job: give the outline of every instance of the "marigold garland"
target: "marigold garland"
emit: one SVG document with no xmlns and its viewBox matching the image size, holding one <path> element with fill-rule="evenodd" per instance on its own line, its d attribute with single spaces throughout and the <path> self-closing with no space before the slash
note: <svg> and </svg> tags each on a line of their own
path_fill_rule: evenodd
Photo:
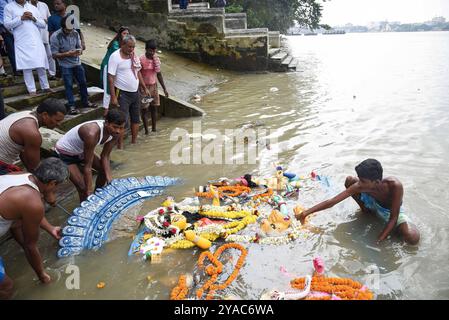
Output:
<svg viewBox="0 0 449 320">
<path fill-rule="evenodd" d="M 178 281 L 178 285 L 173 289 L 171 293 L 170 300 L 185 300 L 186 297 L 188 293 L 187 283 L 186 281 L 186 277 L 185 275 L 181 275 Z"/>
<path fill-rule="evenodd" d="M 267 198 L 271 198 L 273 195 L 274 194 L 273 189 L 269 188 L 267 192 L 262 194 L 257 195 L 253 197 L 253 200 L 263 199 Z"/>
<path fill-rule="evenodd" d="M 210 251 L 204 252 L 201 254 L 198 260 L 198 264 L 199 268 L 205 268 L 205 272 L 211 277 L 197 292 L 196 295 L 198 299 L 201 299 L 204 294 L 207 290 L 206 300 L 212 300 L 216 291 L 223 290 L 229 286 L 235 279 L 243 266 L 245 260 L 247 255 L 247 250 L 242 246 L 238 244 L 234 243 L 230 243 L 223 245 L 215 251 L 214 255 Z M 216 284 L 218 277 L 223 271 L 223 264 L 219 260 L 219 258 L 224 251 L 230 249 L 236 249 L 242 252 L 234 268 L 234 270 L 225 282 L 221 284 Z M 211 264 L 206 267 L 204 265 L 204 261 L 207 257 Z"/>
<path fill-rule="evenodd" d="M 366 288 L 358 282 L 351 279 L 337 278 L 329 278 L 321 276 L 313 276 L 311 286 L 311 291 L 317 292 L 321 292 L 326 293 L 330 295 L 334 295 L 344 300 L 373 300 L 373 293 Z M 305 286 L 305 278 L 299 278 L 291 281 L 291 286 L 296 289 L 303 290 Z M 328 297 L 312 297 L 311 300 L 324 300 L 328 299 Z"/>
</svg>

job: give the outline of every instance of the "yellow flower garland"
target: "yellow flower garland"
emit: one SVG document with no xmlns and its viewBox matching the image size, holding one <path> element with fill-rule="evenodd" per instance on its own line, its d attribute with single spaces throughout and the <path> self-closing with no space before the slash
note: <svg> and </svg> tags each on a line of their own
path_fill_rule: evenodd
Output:
<svg viewBox="0 0 449 320">
<path fill-rule="evenodd" d="M 228 229 L 227 230 L 223 236 L 225 238 L 226 238 L 230 235 L 234 234 L 240 231 L 250 224 L 256 223 L 257 219 L 257 215 L 251 215 L 253 216 L 248 216 L 243 219 L 240 221 L 231 223 L 225 226 L 224 225 L 224 229 Z"/>
<path fill-rule="evenodd" d="M 220 219 L 220 218 L 225 219 L 237 219 L 244 218 L 251 215 L 251 212 L 243 210 L 241 211 L 231 211 L 227 212 L 211 211 L 200 211 L 199 214 L 206 217 Z"/>
</svg>

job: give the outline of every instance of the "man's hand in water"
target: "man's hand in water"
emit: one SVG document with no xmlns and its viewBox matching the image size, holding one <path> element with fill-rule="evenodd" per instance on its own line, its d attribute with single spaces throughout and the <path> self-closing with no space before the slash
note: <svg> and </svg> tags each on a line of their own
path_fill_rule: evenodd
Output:
<svg viewBox="0 0 449 320">
<path fill-rule="evenodd" d="M 62 237 L 62 228 L 60 227 L 54 227 L 50 230 L 49 234 L 54 238 L 57 240 L 60 240 Z"/>
<path fill-rule="evenodd" d="M 43 284 L 47 284 L 51 282 L 51 278 L 47 273 L 43 272 L 40 276 L 39 274 L 39 279 Z"/>
<path fill-rule="evenodd" d="M 301 206 L 297 206 L 292 210 L 294 210 L 295 216 L 296 219 L 300 221 L 303 226 L 306 222 L 306 216 L 304 214 L 306 211 Z"/>
</svg>

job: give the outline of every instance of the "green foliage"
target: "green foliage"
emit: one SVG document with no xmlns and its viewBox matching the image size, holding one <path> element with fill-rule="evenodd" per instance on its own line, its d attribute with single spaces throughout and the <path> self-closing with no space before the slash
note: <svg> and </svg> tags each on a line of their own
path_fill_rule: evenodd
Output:
<svg viewBox="0 0 449 320">
<path fill-rule="evenodd" d="M 315 29 L 323 26 L 319 24 L 322 14 L 322 7 L 318 0 L 228 0 L 228 5 L 225 12 L 233 13 L 246 12 L 247 14 L 249 28 L 256 28 L 267 27 L 271 30 L 276 30 L 284 32 L 296 23 L 304 27 Z M 215 0 L 209 0 L 211 7 L 214 7 Z M 330 0 L 320 0 L 324 2 Z"/>
</svg>

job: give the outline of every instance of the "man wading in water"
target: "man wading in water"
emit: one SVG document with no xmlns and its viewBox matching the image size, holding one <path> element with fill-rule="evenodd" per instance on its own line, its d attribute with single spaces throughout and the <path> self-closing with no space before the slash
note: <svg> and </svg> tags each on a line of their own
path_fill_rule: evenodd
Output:
<svg viewBox="0 0 449 320">
<path fill-rule="evenodd" d="M 332 207 L 351 196 L 356 201 L 364 213 L 375 213 L 381 217 L 387 224 L 377 240 L 378 244 L 383 241 L 395 230 L 406 243 L 413 245 L 417 245 L 420 239 L 420 234 L 417 228 L 410 222 L 408 217 L 403 212 L 402 208 L 403 194 L 404 192 L 402 184 L 397 178 L 391 177 L 383 178 L 383 170 L 379 161 L 373 159 L 369 159 L 364 161 L 355 168 L 358 178 L 348 176 L 345 183 L 346 190 L 333 198 L 325 201 L 309 209 L 302 212 L 300 206 L 294 209 L 296 218 L 304 224 L 307 217 L 312 214 Z"/>
</svg>

